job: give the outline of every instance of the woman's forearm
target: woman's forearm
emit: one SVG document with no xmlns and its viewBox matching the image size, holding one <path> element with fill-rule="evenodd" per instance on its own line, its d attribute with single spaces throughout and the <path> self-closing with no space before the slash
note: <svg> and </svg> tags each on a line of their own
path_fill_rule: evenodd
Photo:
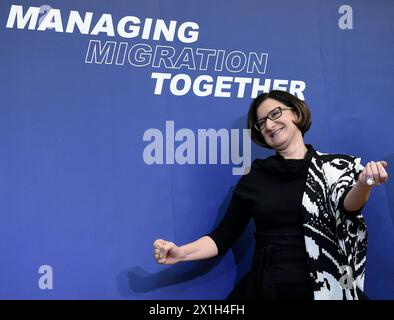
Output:
<svg viewBox="0 0 394 320">
<path fill-rule="evenodd" d="M 215 256 L 219 253 L 216 245 L 212 238 L 208 236 L 205 236 L 195 241 L 182 246 L 180 246 L 181 252 L 181 261 L 191 261 L 196 260 L 207 259 Z"/>
<path fill-rule="evenodd" d="M 358 181 L 347 194 L 343 204 L 345 209 L 345 210 L 350 211 L 350 212 L 359 210 L 368 200 L 372 189 L 372 187 Z"/>
</svg>

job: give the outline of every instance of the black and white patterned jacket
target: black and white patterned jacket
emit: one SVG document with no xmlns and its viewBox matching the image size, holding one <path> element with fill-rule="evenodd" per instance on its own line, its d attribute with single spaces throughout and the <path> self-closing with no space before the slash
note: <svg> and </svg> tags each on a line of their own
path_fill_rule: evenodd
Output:
<svg viewBox="0 0 394 320">
<path fill-rule="evenodd" d="M 348 300 L 359 299 L 359 291 L 363 291 L 365 271 L 367 240 L 367 229 L 361 211 L 349 213 L 343 208 L 343 201 L 347 193 L 356 182 L 358 175 L 363 169 L 359 159 L 348 155 L 332 154 L 326 154 L 315 151 L 308 171 L 307 180 L 302 202 L 304 211 L 304 237 L 309 260 L 310 273 L 315 300 L 342 299 Z"/>
</svg>

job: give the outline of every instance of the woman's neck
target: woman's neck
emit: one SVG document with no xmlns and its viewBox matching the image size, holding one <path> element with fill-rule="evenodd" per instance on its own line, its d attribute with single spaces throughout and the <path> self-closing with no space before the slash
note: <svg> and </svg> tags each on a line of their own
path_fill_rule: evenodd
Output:
<svg viewBox="0 0 394 320">
<path fill-rule="evenodd" d="M 286 148 L 282 150 L 277 150 L 277 151 L 283 158 L 288 159 L 304 159 L 306 154 L 308 150 L 304 143 L 302 141 L 301 143 L 295 144 L 293 144 Z"/>
</svg>

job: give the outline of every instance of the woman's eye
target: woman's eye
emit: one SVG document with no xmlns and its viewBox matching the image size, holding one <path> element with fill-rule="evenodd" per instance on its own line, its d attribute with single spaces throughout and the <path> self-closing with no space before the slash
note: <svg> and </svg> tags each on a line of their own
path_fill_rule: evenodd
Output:
<svg viewBox="0 0 394 320">
<path fill-rule="evenodd" d="M 276 117 L 280 114 L 280 111 L 275 111 L 270 115 L 275 118 Z"/>
</svg>

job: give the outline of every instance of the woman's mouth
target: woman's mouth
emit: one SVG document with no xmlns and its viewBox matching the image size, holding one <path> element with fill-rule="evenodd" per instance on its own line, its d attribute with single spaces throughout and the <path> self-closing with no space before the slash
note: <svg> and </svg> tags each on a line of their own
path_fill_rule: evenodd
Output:
<svg viewBox="0 0 394 320">
<path fill-rule="evenodd" d="M 271 138 L 276 136 L 277 135 L 281 132 L 283 128 L 281 128 L 275 131 L 271 134 Z"/>
</svg>

